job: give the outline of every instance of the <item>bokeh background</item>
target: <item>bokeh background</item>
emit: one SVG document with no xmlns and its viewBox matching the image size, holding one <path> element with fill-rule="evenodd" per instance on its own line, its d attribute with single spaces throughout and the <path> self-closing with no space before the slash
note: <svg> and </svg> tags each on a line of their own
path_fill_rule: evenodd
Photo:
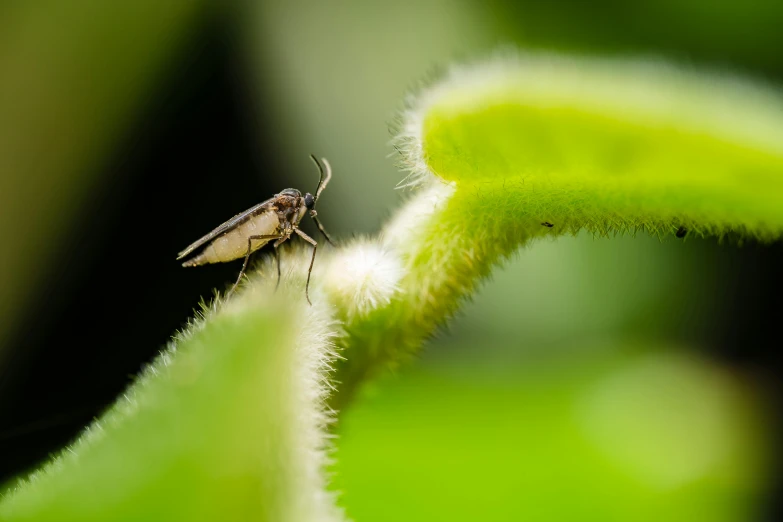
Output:
<svg viewBox="0 0 783 522">
<path fill-rule="evenodd" d="M 730 70 L 782 84 L 783 4 L 776 2 L 477 1 L 234 1 L 183 0 L 122 2 L 44 0 L 0 3 L 0 381 L 0 478 L 5 479 L 32 469 L 102 411 L 185 322 L 201 298 L 234 279 L 239 266 L 220 265 L 184 270 L 174 259 L 179 250 L 231 216 L 289 185 L 310 191 L 318 180 L 307 154 L 329 157 L 336 176 L 319 204 L 319 216 L 338 238 L 374 233 L 406 195 L 394 189 L 399 179 L 388 128 L 408 89 L 451 60 L 478 57 L 502 44 L 574 53 L 662 56 L 687 64 Z M 779 462 L 780 338 L 783 244 L 720 244 L 713 239 L 593 238 L 587 235 L 531 245 L 499 271 L 411 365 L 375 383 L 341 418 L 332 475 L 343 505 L 354 520 L 647 520 L 718 521 L 777 520 L 783 516 Z"/>
</svg>

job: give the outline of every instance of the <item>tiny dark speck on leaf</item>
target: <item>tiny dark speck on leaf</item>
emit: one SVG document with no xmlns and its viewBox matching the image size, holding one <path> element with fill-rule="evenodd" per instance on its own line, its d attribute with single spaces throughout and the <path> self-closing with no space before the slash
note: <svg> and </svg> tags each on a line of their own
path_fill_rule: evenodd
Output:
<svg viewBox="0 0 783 522">
<path fill-rule="evenodd" d="M 676 232 L 676 234 L 675 234 L 677 238 L 681 238 L 685 237 L 688 231 L 686 227 L 680 226 Z"/>
<path fill-rule="evenodd" d="M 551 228 L 554 226 L 553 224 L 547 221 L 545 221 L 540 224 L 546 227 Z"/>
</svg>

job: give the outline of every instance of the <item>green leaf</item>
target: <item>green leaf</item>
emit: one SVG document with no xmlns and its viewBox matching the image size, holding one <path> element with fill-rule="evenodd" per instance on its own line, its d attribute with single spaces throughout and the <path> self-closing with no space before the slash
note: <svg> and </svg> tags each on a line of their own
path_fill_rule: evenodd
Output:
<svg viewBox="0 0 783 522">
<path fill-rule="evenodd" d="M 420 192 L 383 231 L 384 243 L 399 254 L 404 273 L 394 300 L 367 319 L 348 323 L 349 338 L 344 343 L 346 360 L 339 365 L 337 378 L 342 384 L 333 401 L 338 409 L 348 402 L 362 382 L 409 357 L 499 263 L 533 238 L 589 231 L 601 235 L 646 232 L 663 237 L 678 232 L 765 241 L 777 240 L 783 232 L 783 96 L 776 89 L 723 73 L 691 71 L 658 61 L 575 59 L 550 55 L 525 55 L 507 51 L 481 63 L 453 67 L 441 79 L 409 98 L 396 144 L 410 173 L 402 185 L 420 188 Z"/>
<path fill-rule="evenodd" d="M 783 223 L 783 96 L 724 75 L 698 75 L 657 62 L 585 61 L 541 57 L 503 58 L 470 70 L 455 72 L 439 88 L 423 113 L 422 152 L 431 171 L 443 179 L 458 182 L 460 198 L 470 194 L 481 201 L 493 196 L 502 201 L 492 205 L 501 219 L 512 221 L 521 203 L 525 217 L 553 221 L 561 227 L 616 231 L 643 226 L 662 232 L 674 231 L 681 223 L 700 232 L 722 235 L 735 231 L 760 239 L 779 238 Z M 484 193 L 500 188 L 504 193 Z"/>
<path fill-rule="evenodd" d="M 327 389 L 325 379 L 332 356 L 332 322 L 324 307 L 295 306 L 282 288 L 274 302 L 266 298 L 272 290 L 267 284 L 260 291 L 257 285 L 224 305 L 217 301 L 204 320 L 192 326 L 155 361 L 119 402 L 67 450 L 11 491 L 0 505 L 0 520 L 69 521 L 173 520 L 300 521 L 340 519 L 329 494 L 325 492 L 321 468 L 324 463 L 324 431 L 328 418 L 323 412 L 322 401 Z"/>
</svg>

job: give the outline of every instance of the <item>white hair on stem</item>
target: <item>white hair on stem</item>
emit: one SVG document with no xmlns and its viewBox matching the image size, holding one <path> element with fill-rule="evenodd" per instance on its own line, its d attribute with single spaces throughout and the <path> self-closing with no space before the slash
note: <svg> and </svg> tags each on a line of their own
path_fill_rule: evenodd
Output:
<svg viewBox="0 0 783 522">
<path fill-rule="evenodd" d="M 749 81 L 728 70 L 695 68 L 669 61 L 656 56 L 602 57 L 572 57 L 550 52 L 524 52 L 511 47 L 497 49 L 492 56 L 471 62 L 453 64 L 433 82 L 407 95 L 404 109 L 400 112 L 398 132 L 391 142 L 402 157 L 402 168 L 410 173 L 398 184 L 398 188 L 418 186 L 437 180 L 443 182 L 428 166 L 423 145 L 424 126 L 427 115 L 434 106 L 463 113 L 472 110 L 479 111 L 492 104 L 511 103 L 535 107 L 565 107 L 594 112 L 655 127 L 675 126 L 696 133 L 709 133 L 752 148 L 777 154 L 783 152 L 783 135 L 780 130 L 780 115 L 783 111 L 783 103 L 778 86 L 758 81 Z M 731 106 L 742 106 L 751 109 L 741 113 L 724 109 Z"/>
<path fill-rule="evenodd" d="M 381 243 L 387 247 L 400 248 L 413 238 L 418 232 L 422 230 L 431 216 L 444 207 L 448 200 L 455 190 L 455 185 L 441 182 L 431 182 L 424 186 L 418 187 L 415 194 L 395 215 L 384 228 L 381 234 Z"/>
<path fill-rule="evenodd" d="M 308 502 L 302 502 L 301 507 L 303 511 L 297 520 L 315 520 L 323 522 L 335 522 L 345 520 L 344 513 L 336 506 L 335 493 L 327 490 L 328 477 L 326 473 L 332 448 L 328 427 L 334 418 L 334 412 L 328 408 L 326 401 L 333 388 L 329 379 L 334 361 L 337 357 L 334 340 L 338 334 L 339 325 L 330 312 L 330 307 L 322 300 L 318 300 L 312 306 L 302 305 L 303 311 L 295 320 L 294 330 L 298 333 L 294 344 L 298 362 L 293 369 L 293 382 L 300 384 L 294 387 L 292 411 L 298 413 L 300 428 L 293 435 L 299 440 L 293 441 L 293 445 L 298 451 L 304 482 L 311 495 Z"/>
<path fill-rule="evenodd" d="M 398 284 L 403 275 L 403 266 L 395 250 L 370 241 L 357 241 L 345 247 L 331 259 L 324 277 L 324 283 L 328 291 L 334 294 L 345 304 L 348 315 L 365 314 L 378 307 L 389 303 L 394 295 L 399 289 Z"/>
</svg>

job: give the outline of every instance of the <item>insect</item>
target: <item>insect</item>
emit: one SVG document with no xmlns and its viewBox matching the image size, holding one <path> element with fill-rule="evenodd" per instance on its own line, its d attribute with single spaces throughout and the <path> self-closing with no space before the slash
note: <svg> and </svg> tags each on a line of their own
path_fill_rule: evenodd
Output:
<svg viewBox="0 0 783 522">
<path fill-rule="evenodd" d="M 273 240 L 274 251 L 277 263 L 278 285 L 280 281 L 280 259 L 277 248 L 295 233 L 314 247 L 308 273 L 306 287 L 306 296 L 308 303 L 312 304 L 309 297 L 309 283 L 318 243 L 297 227 L 307 211 L 329 244 L 334 244 L 317 217 L 315 206 L 321 194 L 331 179 L 332 171 L 328 161 L 323 157 L 320 163 L 314 156 L 309 155 L 320 171 L 319 183 L 314 196 L 309 192 L 304 195 L 297 189 L 289 188 L 235 216 L 189 246 L 178 254 L 177 260 L 189 259 L 184 261 L 182 266 L 189 267 L 212 263 L 227 262 L 244 257 L 244 263 L 236 281 L 227 294 L 232 294 L 246 271 L 251 254 Z"/>
<path fill-rule="evenodd" d="M 680 226 L 674 235 L 678 238 L 684 238 L 686 235 L 688 231 L 686 227 L 682 226 Z"/>
<path fill-rule="evenodd" d="M 547 221 L 545 221 L 541 223 L 541 225 L 546 227 L 551 228 L 555 225 Z"/>
</svg>

